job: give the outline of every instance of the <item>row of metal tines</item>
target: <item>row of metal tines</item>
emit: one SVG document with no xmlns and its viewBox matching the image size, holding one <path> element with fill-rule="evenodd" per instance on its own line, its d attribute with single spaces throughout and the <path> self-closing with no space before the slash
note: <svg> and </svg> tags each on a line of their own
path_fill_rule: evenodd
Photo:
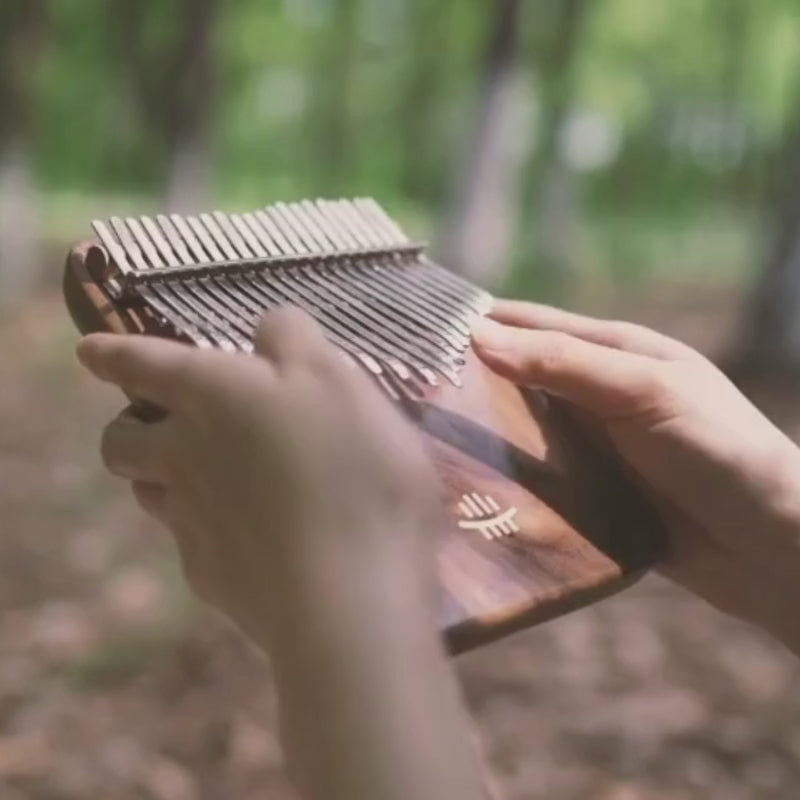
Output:
<svg viewBox="0 0 800 800">
<path fill-rule="evenodd" d="M 470 318 L 487 310 L 490 295 L 427 259 L 387 214 L 370 198 L 279 203 L 249 213 L 227 214 L 218 211 L 191 216 L 169 215 L 111 218 L 108 223 L 93 221 L 94 229 L 114 266 L 106 287 L 121 300 L 135 298 L 161 320 L 198 345 L 251 352 L 254 326 L 264 310 L 287 305 L 301 307 L 319 322 L 328 338 L 353 362 L 365 367 L 394 396 L 397 385 L 418 395 L 422 384 L 436 385 L 440 374 L 456 385 L 468 343 Z"/>
</svg>

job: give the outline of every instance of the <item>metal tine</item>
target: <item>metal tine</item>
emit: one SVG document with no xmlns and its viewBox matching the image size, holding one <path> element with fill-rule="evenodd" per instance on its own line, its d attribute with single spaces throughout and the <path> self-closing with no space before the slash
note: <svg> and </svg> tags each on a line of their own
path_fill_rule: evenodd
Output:
<svg viewBox="0 0 800 800">
<path fill-rule="evenodd" d="M 409 298 L 415 309 L 424 308 L 434 317 L 441 321 L 440 331 L 455 334 L 457 329 L 462 338 L 453 343 L 461 350 L 469 339 L 469 329 L 454 321 L 458 316 L 459 309 L 452 307 L 452 301 L 436 296 L 437 302 L 432 302 L 431 288 L 426 286 L 417 288 L 417 282 L 410 279 L 413 267 L 408 265 L 400 266 L 391 256 L 371 262 L 368 268 L 374 280 L 387 286 L 388 291 L 395 295 Z M 361 229 L 369 244 L 374 246 L 375 240 L 370 238 L 368 233 L 364 232 L 363 221 L 357 221 L 348 202 L 336 203 L 336 210 L 338 218 L 352 229 Z"/>
<path fill-rule="evenodd" d="M 347 203 L 355 219 L 361 220 L 363 228 L 371 232 L 373 236 L 386 245 L 395 246 L 407 243 L 409 239 L 403 232 L 377 203 L 370 198 L 360 198 Z M 426 283 L 435 282 L 455 298 L 462 301 L 466 300 L 471 302 L 476 291 L 476 287 L 452 273 L 447 273 L 440 266 L 439 270 L 446 273 L 445 277 L 437 272 L 423 272 L 415 276 L 423 278 Z"/>
<path fill-rule="evenodd" d="M 296 250 L 282 234 L 270 217 L 264 211 L 260 214 L 256 213 L 249 215 L 243 215 L 245 220 L 259 239 L 272 255 L 278 255 L 291 253 Z M 350 352 L 368 372 L 376 376 L 381 374 L 380 364 L 373 357 L 359 351 L 349 340 L 348 336 L 343 336 L 336 332 L 339 328 L 332 328 L 325 319 L 320 319 L 318 306 L 314 303 L 315 316 L 326 331 L 328 338 L 342 350 Z M 304 298 L 298 296 L 296 287 L 287 285 L 280 277 L 275 281 L 271 282 L 272 289 L 278 289 L 275 283 L 279 283 L 288 302 L 308 309 Z M 279 241 L 283 246 L 279 246 Z"/>
<path fill-rule="evenodd" d="M 137 291 L 150 307 L 170 323 L 175 329 L 184 332 L 197 346 L 212 347 L 212 342 L 205 333 L 201 332 L 196 314 L 189 308 L 183 300 L 172 292 L 162 287 L 139 286 Z M 131 230 L 127 228 L 123 220 L 115 216 L 111 221 L 123 245 L 137 269 L 149 269 L 149 265 L 144 261 L 141 251 Z"/>
<path fill-rule="evenodd" d="M 270 216 L 266 213 L 266 209 L 259 209 L 252 214 L 258 222 L 267 233 L 274 244 L 284 254 L 294 254 L 298 252 L 304 252 L 304 249 L 298 251 L 290 241 L 286 239 L 279 229 L 275 226 Z"/>
<path fill-rule="evenodd" d="M 140 216 L 140 223 L 155 246 L 166 266 L 181 266 L 181 261 L 175 255 L 169 243 L 162 234 L 152 219 L 147 216 Z"/>
<path fill-rule="evenodd" d="M 254 291 L 258 292 L 263 297 L 267 297 L 273 305 L 282 305 L 293 304 L 302 307 L 306 312 L 319 319 L 320 310 L 317 304 L 309 300 L 297 291 L 296 287 L 285 282 L 284 277 L 279 271 L 273 274 L 273 280 L 267 282 L 264 274 L 259 281 L 255 276 L 251 277 L 246 274 L 239 277 L 248 282 Z M 338 346 L 343 347 L 346 341 L 345 337 L 340 336 L 335 327 L 323 324 L 324 328 L 328 331 L 328 335 Z M 371 360 L 365 365 L 374 373 L 377 363 Z M 263 239 L 265 232 L 263 226 L 255 226 L 255 230 L 261 230 Z M 251 225 L 260 219 L 255 216 L 255 220 L 251 220 Z M 277 291 L 279 299 L 274 298 Z M 349 346 L 343 349 L 352 349 Z M 280 299 L 281 295 L 284 299 Z"/>
<path fill-rule="evenodd" d="M 362 248 L 366 245 L 357 238 L 344 226 L 339 223 L 335 217 L 326 213 L 327 203 L 320 198 L 313 202 L 308 200 L 302 201 L 301 205 L 309 216 L 321 227 L 331 241 L 335 241 L 339 247 L 356 251 Z"/>
<path fill-rule="evenodd" d="M 260 214 L 259 217 L 266 225 L 268 224 L 279 231 L 283 240 L 288 244 L 289 249 L 284 251 L 288 255 L 297 254 L 307 254 L 313 252 L 296 234 L 291 228 L 282 223 L 282 217 L 278 210 L 278 204 L 275 205 L 266 207 L 263 211 L 264 220 Z"/>
<path fill-rule="evenodd" d="M 151 267 L 161 267 L 165 265 L 160 256 L 138 219 L 131 217 L 127 217 L 125 221 L 127 226 L 140 248 L 142 253 L 147 259 Z"/>
<path fill-rule="evenodd" d="M 409 375 L 401 354 L 392 346 L 375 339 L 372 335 L 367 335 L 351 320 L 349 314 L 343 314 L 340 308 L 331 309 L 330 298 L 317 290 L 304 279 L 289 279 L 284 270 L 275 270 L 272 284 L 276 289 L 280 286 L 289 303 L 297 305 L 318 320 L 325 328 L 333 330 L 346 341 L 350 342 L 354 337 L 360 339 L 359 348 L 388 365 L 404 379 Z M 275 226 L 279 226 L 279 230 L 290 234 L 281 216 L 269 208 L 264 210 Z M 435 381 L 435 376 L 423 373 L 423 378 L 428 382 Z"/>
<path fill-rule="evenodd" d="M 397 326 L 382 316 L 381 311 L 365 303 L 329 279 L 323 277 L 312 269 L 306 269 L 304 273 L 308 279 L 319 286 L 322 293 L 340 296 L 344 304 L 342 312 L 352 317 L 356 314 L 355 321 L 377 336 L 400 348 L 405 358 L 418 361 L 439 371 L 454 383 L 457 378 L 447 352 L 433 348 L 429 343 L 419 341 L 406 331 L 398 330 Z M 368 327 L 365 323 L 365 318 L 380 326 L 378 330 Z M 294 270 L 300 270 L 304 268 L 298 267 Z M 353 313 L 348 312 L 352 307 Z"/>
<path fill-rule="evenodd" d="M 448 308 L 450 320 L 459 319 L 466 314 L 476 310 L 473 306 L 474 292 L 470 293 L 463 292 L 443 283 L 422 260 L 411 264 L 388 260 L 381 263 L 381 267 L 417 289 L 418 293 L 432 305 L 439 305 Z"/>
<path fill-rule="evenodd" d="M 100 241 L 123 276 L 136 267 L 129 262 L 127 253 L 103 222 L 99 220 L 93 220 L 91 224 Z"/>
<path fill-rule="evenodd" d="M 360 214 L 352 202 L 348 201 L 341 201 L 338 205 L 339 214 L 348 220 L 351 227 L 361 232 L 362 237 L 368 241 L 371 246 L 377 246 L 388 247 L 393 245 L 392 241 L 383 234 L 380 228 L 372 224 Z M 380 260 L 376 266 L 382 270 L 390 271 L 390 273 L 409 283 L 420 284 L 424 295 L 431 290 L 426 281 L 416 280 L 420 276 L 410 270 L 408 262 L 401 262 L 395 257 L 388 257 Z M 430 298 L 425 298 L 430 306 Z M 454 298 L 461 302 L 462 297 Z M 453 293 L 448 290 L 448 296 Z"/>
<path fill-rule="evenodd" d="M 293 203 L 289 204 L 281 204 L 281 209 L 289 224 L 293 225 L 298 234 L 304 237 L 307 242 L 311 242 L 315 248 L 324 253 L 334 253 L 341 248 L 326 235 L 307 215 L 301 203 Z"/>
<path fill-rule="evenodd" d="M 241 296 L 225 276 L 220 276 L 215 279 L 210 276 L 205 276 L 195 279 L 201 288 L 215 298 L 224 307 L 226 315 L 232 313 L 236 316 L 238 329 L 244 333 L 247 338 L 247 345 L 244 349 L 249 352 L 252 348 L 252 324 L 247 321 L 243 324 L 239 324 L 239 319 L 243 314 L 243 306 L 252 312 L 254 304 L 247 298 Z M 171 220 L 161 214 L 158 219 L 164 233 L 170 241 L 175 251 L 185 264 L 207 261 L 208 259 L 203 250 L 202 246 L 197 240 L 188 225 L 180 217 L 183 239 Z M 189 249 L 194 253 L 194 258 L 190 254 Z M 231 302 L 237 304 L 232 307 Z"/>
<path fill-rule="evenodd" d="M 341 199 L 335 202 L 337 210 L 342 217 L 346 217 L 349 222 L 349 227 L 357 233 L 366 246 L 373 247 L 385 247 L 389 244 L 385 238 L 381 235 L 381 232 L 370 225 L 358 214 L 352 202 L 353 201 Z"/>
<path fill-rule="evenodd" d="M 413 327 L 409 327 L 409 321 L 400 317 L 390 307 L 376 308 L 373 298 L 363 299 L 363 293 L 359 287 L 352 287 L 358 294 L 354 296 L 350 286 L 346 289 L 340 288 L 335 280 L 327 280 L 325 285 L 342 296 L 347 301 L 357 301 L 364 314 L 391 331 L 418 357 L 433 357 L 435 366 L 451 379 L 449 367 L 442 369 L 439 364 L 449 365 L 451 361 L 449 354 L 445 349 L 433 344 L 421 337 L 418 323 Z M 319 213 L 310 202 L 311 211 L 303 204 L 292 204 L 289 209 L 311 234 L 325 247 L 343 248 L 342 240 L 333 233 L 327 232 L 319 223 Z M 336 278 L 338 270 L 332 270 L 328 273 L 331 278 Z"/>
<path fill-rule="evenodd" d="M 156 220 L 161 229 L 171 246 L 174 253 L 181 264 L 188 265 L 204 260 L 201 247 L 199 250 L 200 256 L 192 253 L 193 249 L 189 243 L 183 239 L 171 220 L 166 215 L 160 214 L 156 216 Z"/>
<path fill-rule="evenodd" d="M 280 298 L 275 304 L 282 307 L 288 304 L 296 305 L 311 315 L 321 326 L 330 340 L 339 347 L 349 352 L 355 357 L 373 374 L 380 374 L 382 370 L 381 364 L 385 362 L 397 371 L 396 366 L 391 364 L 393 357 L 370 342 L 365 346 L 357 345 L 352 341 L 352 332 L 313 300 L 307 298 L 305 292 L 301 290 L 293 283 L 287 281 L 281 270 L 274 273 L 274 280 L 267 283 L 263 275 L 256 285 L 261 292 L 269 294 L 277 293 Z M 407 377 L 408 373 L 401 369 L 401 377 Z"/>
<path fill-rule="evenodd" d="M 377 309 L 381 309 L 386 313 L 406 320 L 412 325 L 417 326 L 417 332 L 434 346 L 444 348 L 449 351 L 458 352 L 462 349 L 462 342 L 443 322 L 434 318 L 424 307 L 417 305 L 395 289 L 391 288 L 387 282 L 375 279 L 376 272 L 370 271 L 368 267 L 346 264 L 336 277 L 359 293 L 368 297 Z"/>
<path fill-rule="evenodd" d="M 149 266 L 142 256 L 142 252 L 122 219 L 116 216 L 110 218 L 110 223 L 128 257 L 134 265 L 136 269 L 141 270 L 149 269 Z"/>
<path fill-rule="evenodd" d="M 187 277 L 178 283 L 178 288 L 184 288 L 191 293 L 209 309 L 220 317 L 220 321 L 215 321 L 216 326 L 223 331 L 243 350 L 247 352 L 252 350 L 252 332 L 239 318 L 238 308 L 232 307 L 224 295 L 212 283 Z M 141 217 L 142 224 L 164 259 L 169 266 L 179 266 L 183 262 L 174 254 L 172 249 L 153 221 L 148 217 Z M 182 248 L 188 261 L 188 253 Z M 179 244 L 180 239 L 176 237 Z"/>
<path fill-rule="evenodd" d="M 356 355 L 368 355 L 378 363 L 385 363 L 403 379 L 411 378 L 408 370 L 395 356 L 384 347 L 377 344 L 368 337 L 359 336 L 352 329 L 352 324 L 329 309 L 329 304 L 320 304 L 319 299 L 307 293 L 306 288 L 295 281 L 288 281 L 288 277 L 281 271 L 277 271 L 271 286 L 282 293 L 286 299 L 283 305 L 289 304 L 298 306 L 317 320 L 334 343 Z M 375 368 L 369 367 L 373 373 Z"/>
<path fill-rule="evenodd" d="M 346 202 L 342 200 L 331 201 L 320 199 L 317 202 L 317 206 L 322 214 L 332 221 L 338 230 L 350 240 L 354 242 L 356 247 L 369 248 L 372 244 L 371 240 L 366 236 L 355 226 L 350 223 L 345 213 L 345 208 Z"/>
<path fill-rule="evenodd" d="M 246 289 L 251 282 L 243 275 L 236 280 L 229 276 L 219 275 L 215 277 L 212 273 L 209 277 L 209 284 L 213 277 L 213 284 L 227 295 L 226 302 L 234 315 L 241 316 L 245 313 L 247 320 L 248 352 L 252 351 L 252 339 L 256 322 L 264 308 Z M 195 229 L 198 233 L 204 229 L 206 239 L 210 238 L 221 250 L 228 258 L 235 247 L 240 256 L 233 256 L 234 261 L 237 257 L 250 258 L 254 255 L 223 212 L 216 211 L 213 216 L 201 213 Z M 231 308 L 229 304 L 231 300 L 237 305 Z M 246 314 L 245 308 L 251 313 Z"/>
<path fill-rule="evenodd" d="M 238 349 L 247 350 L 250 346 L 246 328 L 237 325 L 236 317 L 230 318 L 231 309 L 206 286 L 200 285 L 195 278 L 186 278 L 179 281 L 171 287 L 174 294 L 182 299 L 193 309 L 204 316 L 209 324 L 215 327 L 236 345 Z M 141 226 L 149 235 L 162 257 L 170 267 L 180 265 L 155 224 L 148 217 L 141 217 Z"/>
<path fill-rule="evenodd" d="M 452 291 L 458 291 L 472 298 L 471 303 L 480 309 L 482 313 L 490 308 L 492 299 L 491 294 L 484 289 L 471 283 L 452 271 L 443 267 L 424 255 L 420 260 L 421 265 L 426 268 L 426 272 L 433 278 L 437 279 L 443 286 L 447 287 Z M 485 305 L 488 300 L 489 306 Z"/>
<path fill-rule="evenodd" d="M 381 295 L 384 299 L 415 320 L 421 317 L 428 321 L 430 328 L 457 350 L 463 348 L 465 342 L 463 335 L 457 335 L 449 324 L 449 318 L 437 307 L 417 302 L 404 291 L 398 291 L 397 283 L 389 279 L 384 271 L 379 269 L 375 263 L 364 264 L 360 269 L 346 268 L 346 272 L 366 287 L 368 291 Z M 369 246 L 369 241 L 363 238 L 356 228 L 352 228 L 343 203 L 335 202 L 317 201 L 321 212 L 331 220 L 337 231 L 342 231 L 349 235 L 361 245 Z M 364 276 L 369 276 L 369 280 L 362 280 Z"/>
<path fill-rule="evenodd" d="M 226 214 L 218 210 L 213 211 L 213 218 L 216 223 L 223 234 L 237 252 L 239 257 L 244 258 L 254 258 L 256 255 L 250 248 L 247 243 L 239 233 Z"/>
<path fill-rule="evenodd" d="M 256 237 L 270 256 L 279 256 L 284 252 L 277 242 L 273 238 L 255 214 L 256 213 L 246 213 L 242 215 L 243 221 L 248 225 Z"/>
<path fill-rule="evenodd" d="M 170 292 L 203 319 L 213 338 L 217 339 L 222 349 L 229 349 L 233 346 L 239 349 L 245 347 L 247 342 L 225 317 L 219 311 L 219 307 L 206 293 L 187 282 L 180 282 L 176 285 L 150 286 L 155 293 Z M 158 252 L 149 239 L 143 225 L 136 219 L 128 218 L 128 227 L 154 267 L 164 267 L 164 262 Z"/>
<path fill-rule="evenodd" d="M 199 218 L 192 216 L 188 216 L 185 221 L 173 214 L 172 219 L 178 229 L 185 233 L 181 225 L 185 225 L 189 231 L 194 233 L 205 251 L 207 255 L 207 260 L 212 262 L 225 260 L 226 257 L 217 245 L 213 238 L 205 228 Z"/>
<path fill-rule="evenodd" d="M 425 274 L 432 279 L 437 281 L 444 289 L 456 295 L 467 299 L 474 303 L 479 301 L 483 296 L 489 296 L 486 291 L 450 270 L 443 267 L 426 256 L 422 256 L 419 263 L 425 270 Z"/>
<path fill-rule="evenodd" d="M 268 257 L 269 253 L 259 240 L 253 233 L 239 214 L 229 214 L 228 218 L 233 226 L 244 241 L 255 257 Z"/>
<path fill-rule="evenodd" d="M 375 320 L 374 315 L 368 308 L 359 308 L 357 317 L 349 311 L 352 306 L 352 298 L 345 298 L 350 300 L 348 304 L 338 309 L 341 314 L 351 317 L 360 330 L 358 331 L 361 336 L 368 335 L 383 341 L 385 345 L 393 350 L 396 357 L 403 361 L 411 354 L 407 353 L 409 346 L 407 338 L 388 325 L 379 317 Z M 323 235 L 305 223 L 298 209 L 294 204 L 290 207 L 285 204 L 276 204 L 276 210 L 280 211 L 287 225 L 291 225 L 297 233 L 309 242 L 324 250 L 330 249 Z M 450 378 L 447 362 L 442 365 L 437 359 L 420 352 L 412 342 L 411 347 L 416 351 L 414 355 L 427 366 L 440 371 Z M 364 325 L 364 316 L 370 317 L 381 325 L 381 330 L 375 331 Z M 320 289 L 310 289 L 323 296 L 326 301 L 331 287 L 324 283 Z M 414 366 L 430 382 L 435 382 L 435 376 L 426 374 L 425 369 L 414 363 Z M 312 282 L 320 286 L 320 281 L 309 277 Z"/>
<path fill-rule="evenodd" d="M 218 251 L 222 252 L 222 259 L 234 261 L 238 260 L 240 256 L 219 228 L 214 219 L 209 213 L 202 213 L 197 218 L 199 225 L 203 227 L 216 246 Z"/>
<path fill-rule="evenodd" d="M 378 225 L 385 231 L 390 240 L 399 245 L 400 244 L 408 243 L 409 239 L 405 233 L 373 198 L 366 197 L 354 199 L 354 204 L 356 208 L 370 216 L 374 221 Z"/>
<path fill-rule="evenodd" d="M 194 314 L 169 292 L 164 294 L 150 287 L 140 286 L 137 290 L 142 298 L 159 314 L 165 318 L 175 329 L 185 333 L 199 346 L 212 346 L 212 342 L 205 334 L 201 332 Z M 132 234 L 120 217 L 111 217 L 110 222 L 124 250 L 136 268 L 140 270 L 148 270 L 149 266 L 142 256 L 141 251 Z"/>
<path fill-rule="evenodd" d="M 211 348 L 216 345 L 208 337 L 192 320 L 192 316 L 187 316 L 183 309 L 179 312 L 175 310 L 174 304 L 165 301 L 147 286 L 138 286 L 136 292 L 145 300 L 149 307 L 163 317 L 175 330 L 183 333 L 189 337 L 197 347 Z"/>
<path fill-rule="evenodd" d="M 247 212 L 241 215 L 242 219 L 250 229 L 270 256 L 274 256 L 281 255 L 282 250 L 278 244 L 274 241 L 254 213 Z"/>
<path fill-rule="evenodd" d="M 322 242 L 318 241 L 296 218 L 285 203 L 276 203 L 273 207 L 273 218 L 279 215 L 284 224 L 283 230 L 293 231 L 296 236 L 303 244 L 307 252 L 313 253 L 318 252 L 322 253 L 326 252 L 326 247 L 323 240 Z"/>
<path fill-rule="evenodd" d="M 457 346 L 433 319 L 423 311 L 412 304 L 408 306 L 402 302 L 403 298 L 394 288 L 385 287 L 382 282 L 374 281 L 375 273 L 372 267 L 364 268 L 364 263 L 356 264 L 349 261 L 343 264 L 342 270 L 336 272 L 337 276 L 359 291 L 368 295 L 381 306 L 393 309 L 397 314 L 429 332 L 428 336 L 431 340 L 442 341 L 451 346 Z M 318 199 L 314 205 L 306 201 L 302 204 L 308 213 L 315 212 L 313 217 L 336 245 L 353 249 L 369 245 L 361 238 L 356 236 L 348 227 L 345 220 L 338 218 L 333 204 Z M 363 280 L 368 274 L 371 279 Z"/>
</svg>

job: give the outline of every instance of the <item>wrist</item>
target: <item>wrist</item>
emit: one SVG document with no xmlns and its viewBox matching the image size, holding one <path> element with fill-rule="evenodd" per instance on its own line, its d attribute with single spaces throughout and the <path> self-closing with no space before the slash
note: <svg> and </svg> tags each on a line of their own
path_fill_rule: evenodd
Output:
<svg viewBox="0 0 800 800">
<path fill-rule="evenodd" d="M 360 548 L 328 548 L 325 544 L 292 554 L 291 558 L 282 559 L 280 570 L 271 582 L 269 614 L 265 612 L 258 641 L 275 660 L 313 657 L 311 651 L 334 650 L 349 642 L 352 648 L 359 640 L 380 637 L 387 629 L 410 634 L 429 629 L 435 632 L 435 585 L 432 554 L 413 552 L 417 543 L 409 541 L 405 531 L 396 534 L 383 530 L 374 536 L 359 536 Z M 346 541 L 347 537 L 330 536 L 328 541 Z"/>
</svg>

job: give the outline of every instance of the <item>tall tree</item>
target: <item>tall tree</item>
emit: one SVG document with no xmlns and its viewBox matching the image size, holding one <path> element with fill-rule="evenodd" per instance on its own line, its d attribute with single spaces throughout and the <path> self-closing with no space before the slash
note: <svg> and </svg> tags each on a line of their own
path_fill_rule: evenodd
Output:
<svg viewBox="0 0 800 800">
<path fill-rule="evenodd" d="M 411 4 L 411 18 L 409 50 L 411 54 L 411 62 L 408 66 L 408 80 L 404 102 L 400 104 L 400 126 L 403 148 L 403 189 L 408 196 L 421 201 L 435 199 L 440 167 L 438 162 L 440 137 L 438 123 L 442 101 L 443 53 L 453 9 L 452 0 L 414 0 Z"/>
<path fill-rule="evenodd" d="M 508 228 L 514 172 L 518 158 L 519 98 L 518 68 L 524 3 L 519 0 L 497 0 L 486 6 L 492 10 L 487 25 L 487 36 L 481 69 L 481 81 L 472 126 L 465 157 L 458 166 L 439 248 L 443 260 L 454 269 L 487 283 L 496 282 L 504 265 L 508 247 Z"/>
<path fill-rule="evenodd" d="M 738 351 L 734 356 L 732 369 L 737 376 L 746 377 L 754 375 L 775 376 L 785 375 L 800 376 L 800 93 L 798 93 L 784 146 L 775 166 L 776 174 L 782 176 L 781 185 L 768 204 L 772 230 L 764 268 L 755 287 L 746 316 Z"/>
<path fill-rule="evenodd" d="M 10 304 L 29 290 L 39 277 L 37 266 L 37 248 L 38 240 L 36 191 L 33 166 L 35 129 L 35 77 L 46 29 L 44 0 L 5 0 L 0 7 L 0 305 Z"/>
<path fill-rule="evenodd" d="M 549 12 L 550 24 L 541 27 L 547 34 L 547 41 L 539 41 L 534 56 L 534 64 L 540 88 L 540 103 L 536 147 L 527 170 L 523 195 L 521 217 L 522 221 L 521 252 L 528 268 L 535 269 L 542 294 L 557 297 L 562 294 L 570 264 L 570 246 L 574 236 L 575 184 L 568 165 L 564 162 L 561 145 L 564 128 L 572 106 L 576 79 L 577 56 L 587 13 L 587 0 L 548 0 L 544 6 Z"/>
<path fill-rule="evenodd" d="M 311 178 L 319 192 L 338 193 L 352 171 L 355 133 L 352 123 L 354 81 L 360 17 L 359 0 L 334 0 L 328 23 L 317 43 L 316 57 L 313 61 L 311 119 L 310 130 L 315 151 L 309 162 L 316 167 L 318 174 Z"/>
<path fill-rule="evenodd" d="M 113 39 L 123 56 L 129 89 L 138 108 L 144 132 L 155 144 L 164 174 L 164 193 L 168 207 L 179 208 L 204 202 L 202 198 L 210 195 L 211 169 L 211 129 L 216 90 L 217 68 L 213 37 L 219 6 L 218 0 L 183 0 L 167 14 L 161 5 L 143 0 L 117 0 L 115 20 L 117 36 Z M 158 37 L 152 34 L 155 27 L 160 28 Z"/>
</svg>

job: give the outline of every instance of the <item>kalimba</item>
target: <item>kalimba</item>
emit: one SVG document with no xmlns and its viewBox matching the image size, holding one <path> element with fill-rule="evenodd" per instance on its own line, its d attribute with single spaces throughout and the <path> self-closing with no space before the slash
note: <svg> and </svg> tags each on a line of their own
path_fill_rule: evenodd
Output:
<svg viewBox="0 0 800 800">
<path fill-rule="evenodd" d="M 78 244 L 68 255 L 63 287 L 69 311 L 81 332 L 102 330 L 165 336 L 195 344 L 251 353 L 254 325 L 265 310 L 291 304 L 308 312 L 347 359 L 363 368 L 386 395 L 414 420 L 424 435 L 440 475 L 450 513 L 436 543 L 440 586 L 439 622 L 452 651 L 464 650 L 600 599 L 634 582 L 659 557 L 663 538 L 651 508 L 632 487 L 612 455 L 597 446 L 564 405 L 541 392 L 522 389 L 488 371 L 469 349 L 470 320 L 491 308 L 490 294 L 433 262 L 372 199 L 279 202 L 249 213 L 138 216 L 92 222 L 96 239 Z"/>
</svg>

